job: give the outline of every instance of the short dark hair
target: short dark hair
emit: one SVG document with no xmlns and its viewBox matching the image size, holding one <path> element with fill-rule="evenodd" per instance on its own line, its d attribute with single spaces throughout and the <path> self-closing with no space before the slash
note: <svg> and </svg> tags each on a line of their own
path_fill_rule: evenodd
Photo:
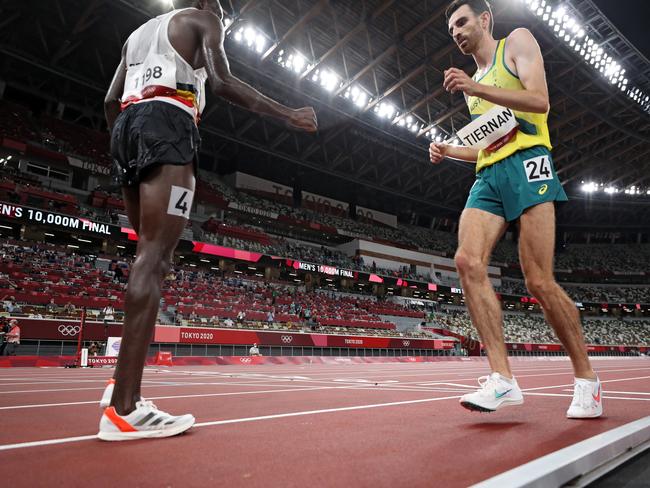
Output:
<svg viewBox="0 0 650 488">
<path fill-rule="evenodd" d="M 179 9 L 195 7 L 198 5 L 198 0 L 172 0 L 174 9 Z"/>
<path fill-rule="evenodd" d="M 474 14 L 478 16 L 484 12 L 488 12 L 490 16 L 489 30 L 492 34 L 494 24 L 494 20 L 490 4 L 487 0 L 453 0 L 448 6 L 445 11 L 446 20 L 448 24 L 451 15 L 463 5 L 467 5 L 472 10 Z"/>
</svg>

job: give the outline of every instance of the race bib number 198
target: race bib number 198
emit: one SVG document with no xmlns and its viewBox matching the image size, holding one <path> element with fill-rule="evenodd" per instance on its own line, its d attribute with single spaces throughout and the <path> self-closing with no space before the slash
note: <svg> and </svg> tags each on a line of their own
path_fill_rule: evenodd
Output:
<svg viewBox="0 0 650 488">
<path fill-rule="evenodd" d="M 528 182 L 535 182 L 553 179 L 553 177 L 550 160 L 548 156 L 540 156 L 523 161 L 524 168 Z"/>
<path fill-rule="evenodd" d="M 145 88 L 149 86 L 161 86 L 176 89 L 176 64 L 174 58 L 169 56 L 157 54 L 149 54 L 143 63 L 137 66 L 128 67 L 123 99 L 125 100 L 131 97 L 142 98 L 142 93 Z"/>
</svg>

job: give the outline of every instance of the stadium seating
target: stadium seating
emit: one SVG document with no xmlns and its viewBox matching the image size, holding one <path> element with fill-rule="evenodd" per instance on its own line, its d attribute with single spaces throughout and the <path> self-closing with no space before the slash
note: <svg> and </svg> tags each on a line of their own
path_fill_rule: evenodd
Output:
<svg viewBox="0 0 650 488">
<path fill-rule="evenodd" d="M 590 344 L 642 346 L 650 345 L 650 320 L 636 319 L 605 319 L 583 318 L 583 326 L 586 342 Z M 541 314 L 520 314 L 504 313 L 504 337 L 506 342 L 519 343 L 535 343 L 550 344 L 559 342 L 551 327 Z M 465 310 L 457 309 L 449 309 L 435 315 L 434 321 L 435 325 L 460 335 L 478 340 L 476 329 L 472 325 L 468 314 Z"/>
</svg>

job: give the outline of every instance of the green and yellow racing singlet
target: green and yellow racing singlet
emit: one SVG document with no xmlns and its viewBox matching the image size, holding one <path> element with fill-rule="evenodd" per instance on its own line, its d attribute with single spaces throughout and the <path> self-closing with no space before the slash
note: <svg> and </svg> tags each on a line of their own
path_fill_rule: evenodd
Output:
<svg viewBox="0 0 650 488">
<path fill-rule="evenodd" d="M 548 113 L 532 113 L 512 110 L 519 124 L 515 136 L 504 145 L 493 151 L 486 149 L 480 150 L 477 161 L 476 172 L 484 168 L 500 161 L 518 151 L 536 146 L 543 146 L 551 150 L 552 148 L 547 123 Z M 508 68 L 505 59 L 505 53 L 506 39 L 499 40 L 492 65 L 484 75 L 479 78 L 475 75 L 473 79 L 481 84 L 494 86 L 500 88 L 514 90 L 522 90 L 524 87 L 518 77 Z M 493 103 L 471 95 L 467 100 L 472 121 L 494 107 Z"/>
</svg>

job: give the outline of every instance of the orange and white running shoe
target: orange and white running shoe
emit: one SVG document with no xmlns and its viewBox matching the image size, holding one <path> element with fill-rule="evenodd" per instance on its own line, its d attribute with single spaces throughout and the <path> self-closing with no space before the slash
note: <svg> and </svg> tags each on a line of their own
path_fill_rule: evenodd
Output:
<svg viewBox="0 0 650 488">
<path fill-rule="evenodd" d="M 195 422 L 194 416 L 190 414 L 179 416 L 173 416 L 160 410 L 150 401 L 143 400 L 136 403 L 136 409 L 128 415 L 121 416 L 116 412 L 114 407 L 109 407 L 105 409 L 100 421 L 99 427 L 98 438 L 107 441 L 119 441 L 149 438 L 160 438 L 173 436 L 187 431 Z"/>
<path fill-rule="evenodd" d="M 100 408 L 103 409 L 109 407 L 111 402 L 115 384 L 115 379 L 111 377 L 108 381 L 106 386 L 99 404 Z M 142 401 L 146 400 L 142 397 L 140 397 Z"/>
<path fill-rule="evenodd" d="M 110 406 L 115 383 L 115 379 L 111 377 L 108 381 L 106 386 L 99 404 L 100 408 L 104 409 Z"/>
</svg>

